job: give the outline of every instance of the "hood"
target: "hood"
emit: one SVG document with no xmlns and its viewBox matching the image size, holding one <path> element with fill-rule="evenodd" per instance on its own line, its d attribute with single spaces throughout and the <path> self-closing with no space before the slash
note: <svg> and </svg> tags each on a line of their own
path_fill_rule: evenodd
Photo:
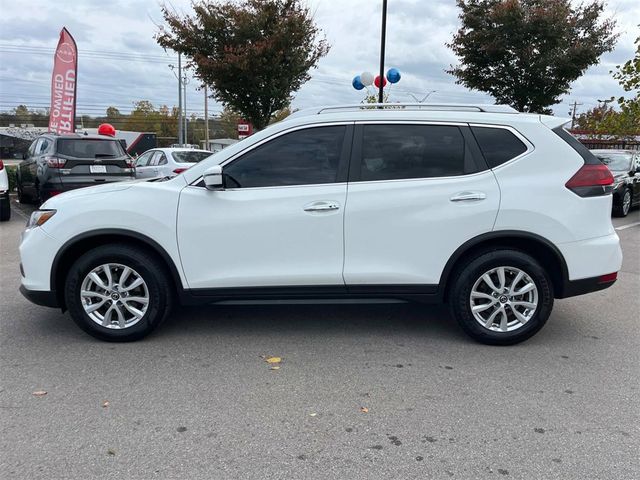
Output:
<svg viewBox="0 0 640 480">
<path fill-rule="evenodd" d="M 138 183 L 144 182 L 146 180 L 134 180 L 130 181 L 114 182 L 106 184 L 80 188 L 65 192 L 50 198 L 39 208 L 46 209 L 56 208 L 57 205 L 64 202 L 89 195 L 101 194 L 124 190 L 128 189 Z"/>
</svg>

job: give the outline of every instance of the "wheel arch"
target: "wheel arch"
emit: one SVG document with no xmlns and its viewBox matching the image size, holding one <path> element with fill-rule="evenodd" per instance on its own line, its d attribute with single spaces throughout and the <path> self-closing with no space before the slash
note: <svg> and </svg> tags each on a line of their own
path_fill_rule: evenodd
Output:
<svg viewBox="0 0 640 480">
<path fill-rule="evenodd" d="M 567 264 L 561 252 L 552 242 L 541 236 L 528 232 L 508 230 L 509 231 L 498 231 L 482 234 L 467 241 L 456 250 L 445 265 L 440 280 L 440 285 L 444 285 L 443 300 L 448 302 L 448 296 L 454 280 L 456 270 L 465 264 L 466 260 L 482 251 L 502 249 L 506 248 L 519 250 L 532 256 L 546 269 L 550 276 L 553 284 L 555 298 L 562 298 L 569 278 Z"/>
<path fill-rule="evenodd" d="M 122 243 L 142 247 L 147 251 L 151 250 L 168 271 L 176 293 L 180 296 L 183 290 L 181 277 L 173 260 L 163 247 L 151 238 L 138 232 L 122 229 L 100 229 L 82 233 L 70 239 L 60 249 L 53 260 L 50 276 L 50 284 L 62 309 L 66 309 L 64 294 L 64 281 L 74 261 L 81 255 L 92 249 L 102 245 L 114 243 Z"/>
</svg>

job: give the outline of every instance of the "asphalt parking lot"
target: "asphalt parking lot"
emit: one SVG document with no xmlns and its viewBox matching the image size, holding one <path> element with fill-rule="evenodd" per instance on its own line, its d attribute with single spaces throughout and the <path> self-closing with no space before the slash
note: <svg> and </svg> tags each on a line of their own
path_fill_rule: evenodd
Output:
<svg viewBox="0 0 640 480">
<path fill-rule="evenodd" d="M 82 333 L 65 313 L 31 304 L 19 294 L 18 240 L 30 208 L 14 204 L 12 221 L 0 225 L 0 422 L 0 478 L 46 478 L 371 479 L 464 478 L 573 479 L 639 479 L 640 423 L 640 212 L 636 209 L 626 219 L 614 219 L 626 258 L 617 283 L 607 291 L 558 301 L 547 326 L 529 342 L 511 347 L 490 347 L 472 342 L 458 328 L 445 309 L 413 305 L 217 306 L 179 309 L 159 331 L 140 343 L 104 344 Z M 283 358 L 275 371 L 264 359 L 270 355 Z"/>
</svg>

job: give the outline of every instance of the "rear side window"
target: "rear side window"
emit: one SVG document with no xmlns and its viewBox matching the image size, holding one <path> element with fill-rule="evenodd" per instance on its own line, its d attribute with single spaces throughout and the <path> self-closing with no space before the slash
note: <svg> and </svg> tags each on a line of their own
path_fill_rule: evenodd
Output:
<svg viewBox="0 0 640 480">
<path fill-rule="evenodd" d="M 120 142 L 116 140 L 73 139 L 60 138 L 57 142 L 57 153 L 68 157 L 88 159 L 89 158 L 101 158 L 120 157 L 125 154 Z"/>
<path fill-rule="evenodd" d="M 363 135 L 360 180 L 366 181 L 441 177 L 463 175 L 477 170 L 470 153 L 466 151 L 465 140 L 458 126 L 430 125 L 365 125 Z"/>
<path fill-rule="evenodd" d="M 578 140 L 565 129 L 562 127 L 557 127 L 552 131 L 561 138 L 575 150 L 583 159 L 586 165 L 587 164 L 597 165 L 601 163 L 594 154 Z"/>
<path fill-rule="evenodd" d="M 526 152 L 527 146 L 510 131 L 504 128 L 484 127 L 470 127 L 490 168 L 496 167 Z"/>
</svg>

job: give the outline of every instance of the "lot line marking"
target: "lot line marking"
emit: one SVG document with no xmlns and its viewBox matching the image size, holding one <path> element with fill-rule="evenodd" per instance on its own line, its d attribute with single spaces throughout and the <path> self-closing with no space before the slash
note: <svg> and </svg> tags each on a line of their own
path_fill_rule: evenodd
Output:
<svg viewBox="0 0 640 480">
<path fill-rule="evenodd" d="M 634 222 L 634 223 L 623 225 L 615 228 L 615 230 L 622 230 L 636 226 L 640 226 L 640 222 Z"/>
</svg>

